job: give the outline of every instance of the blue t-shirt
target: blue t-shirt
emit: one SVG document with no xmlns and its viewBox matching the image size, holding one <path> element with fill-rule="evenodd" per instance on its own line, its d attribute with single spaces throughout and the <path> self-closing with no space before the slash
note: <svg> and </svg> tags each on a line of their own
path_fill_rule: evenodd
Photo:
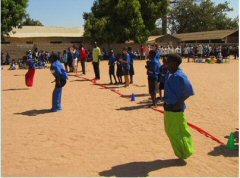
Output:
<svg viewBox="0 0 240 178">
<path fill-rule="evenodd" d="M 159 60 L 158 60 L 155 58 L 149 62 L 148 66 L 148 70 L 147 72 L 148 76 L 157 80 L 158 80 L 160 68 L 161 64 L 160 64 Z"/>
<path fill-rule="evenodd" d="M 133 61 L 134 61 L 136 57 L 134 53 L 133 52 L 129 52 L 130 60 L 130 65 L 133 65 Z"/>
<path fill-rule="evenodd" d="M 162 51 L 158 50 L 157 49 L 155 59 L 159 60 L 160 65 L 161 63 L 161 59 L 160 61 L 161 56 L 161 52 Z"/>
<path fill-rule="evenodd" d="M 110 66 L 114 66 L 114 65 L 117 60 L 114 56 L 111 56 L 109 59 L 109 64 Z"/>
<path fill-rule="evenodd" d="M 164 87 L 165 93 L 165 100 L 166 104 L 175 104 L 180 100 L 185 97 L 194 95 L 195 94 L 190 80 L 189 80 L 187 76 L 182 70 L 183 69 L 179 69 L 173 74 L 167 73 L 165 83 L 165 89 Z M 186 108 L 186 106 L 184 102 L 183 101 L 181 108 L 183 110 L 187 109 Z"/>
<path fill-rule="evenodd" d="M 166 76 L 168 69 L 167 71 L 167 66 L 165 65 L 161 65 L 159 72 L 159 81 L 162 83 L 166 82 L 165 81 L 165 76 Z"/>
<path fill-rule="evenodd" d="M 57 60 L 58 61 L 54 61 L 56 62 L 52 63 L 51 67 L 51 71 L 55 77 L 56 78 L 60 78 L 66 80 L 68 79 L 68 75 L 63 66 L 61 62 Z"/>
<path fill-rule="evenodd" d="M 122 67 L 129 70 L 130 68 L 130 58 L 129 54 L 124 54 L 123 57 L 123 61 L 127 61 L 127 63 L 123 62 L 122 63 Z"/>
<path fill-rule="evenodd" d="M 27 58 L 27 63 L 29 67 L 29 69 L 35 69 L 35 64 L 34 59 L 30 58 L 28 60 Z"/>
</svg>

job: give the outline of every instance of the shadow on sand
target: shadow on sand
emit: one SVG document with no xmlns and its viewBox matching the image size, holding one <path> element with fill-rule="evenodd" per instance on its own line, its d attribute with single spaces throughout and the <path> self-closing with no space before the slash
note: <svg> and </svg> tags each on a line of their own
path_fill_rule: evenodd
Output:
<svg viewBox="0 0 240 178">
<path fill-rule="evenodd" d="M 187 163 L 185 161 L 178 159 L 171 159 L 167 160 L 158 160 L 147 162 L 133 162 L 120 165 L 112 167 L 110 170 L 103 171 L 99 173 L 100 176 L 111 177 L 144 177 L 148 176 L 148 174 L 149 172 L 165 168 L 172 167 L 181 166 L 185 166 Z"/>
<path fill-rule="evenodd" d="M 140 109 L 150 108 L 150 105 L 148 104 L 144 105 L 140 105 L 134 106 L 125 107 L 122 107 L 118 109 L 115 110 L 123 110 L 128 111 Z"/>
<path fill-rule="evenodd" d="M 239 155 L 239 132 L 237 128 L 237 131 L 234 132 L 236 140 L 235 139 L 235 144 L 237 147 L 237 149 L 236 150 L 232 150 L 228 149 L 226 145 L 220 145 L 214 148 L 214 150 L 213 150 L 207 154 L 213 156 L 218 156 L 223 155 L 225 157 L 238 157 Z M 229 136 L 226 136 L 224 137 L 229 139 Z"/>
<path fill-rule="evenodd" d="M 9 89 L 5 89 L 1 91 L 12 91 L 25 90 L 29 90 L 29 88 L 13 88 Z"/>
<path fill-rule="evenodd" d="M 90 80 L 82 79 L 78 79 L 70 81 L 71 82 L 83 82 L 88 81 Z"/>
<path fill-rule="evenodd" d="M 26 111 L 19 113 L 15 113 L 13 114 L 19 115 L 32 116 L 36 116 L 42 114 L 51 113 L 51 110 L 49 109 L 45 109 L 37 110 L 33 109 L 33 110 Z"/>
<path fill-rule="evenodd" d="M 220 145 L 216 147 L 215 147 L 213 151 L 209 152 L 208 155 L 215 156 L 219 156 L 223 155 L 225 157 L 238 157 L 239 155 L 239 151 L 238 149 L 234 150 L 229 150 L 226 145 Z"/>
</svg>

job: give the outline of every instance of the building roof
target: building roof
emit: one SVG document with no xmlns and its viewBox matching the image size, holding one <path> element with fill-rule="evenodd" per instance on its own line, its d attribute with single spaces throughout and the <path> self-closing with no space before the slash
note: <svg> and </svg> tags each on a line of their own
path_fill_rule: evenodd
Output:
<svg viewBox="0 0 240 178">
<path fill-rule="evenodd" d="M 179 38 L 182 41 L 194 41 L 203 40 L 207 40 L 222 39 L 238 31 L 238 29 L 233 29 L 235 30 L 222 30 L 210 31 L 200 32 L 186 33 L 176 34 L 172 36 Z"/>
<path fill-rule="evenodd" d="M 147 42 L 148 43 L 155 43 L 156 42 L 156 38 L 157 40 L 160 36 L 161 37 L 165 35 L 158 35 L 156 36 L 149 36 Z"/>
<path fill-rule="evenodd" d="M 9 33 L 9 37 L 21 38 L 36 37 L 82 37 L 84 32 L 84 28 L 80 27 L 76 28 L 72 28 L 56 27 L 38 26 L 24 26 L 21 28 L 15 28 Z"/>
</svg>

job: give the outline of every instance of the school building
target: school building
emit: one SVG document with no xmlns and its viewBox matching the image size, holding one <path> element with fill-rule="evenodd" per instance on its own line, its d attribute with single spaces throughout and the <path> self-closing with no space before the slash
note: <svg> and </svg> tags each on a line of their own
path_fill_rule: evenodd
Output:
<svg viewBox="0 0 240 178">
<path fill-rule="evenodd" d="M 86 48 L 91 50 L 92 48 L 91 43 L 90 45 L 89 40 L 83 37 L 84 32 L 84 28 L 70 28 L 58 27 L 36 26 L 24 26 L 18 29 L 14 29 L 5 39 L 1 46 L 2 51 L 10 53 L 11 58 L 15 59 L 22 58 L 29 49 L 35 49 L 36 46 L 39 50 L 52 51 L 59 51 L 61 52 L 71 46 L 75 45 L 78 47 L 80 42 L 83 42 Z M 150 45 L 154 43 L 157 43 L 161 45 L 171 45 L 175 46 L 184 44 L 197 43 L 202 43 L 233 44 L 238 45 L 239 37 L 239 29 L 233 30 L 223 30 L 200 32 L 189 33 L 185 33 L 170 35 L 170 34 L 154 36 L 149 36 L 148 40 L 145 45 Z M 99 47 L 103 48 L 108 49 L 109 47 L 113 49 L 117 52 L 120 52 L 123 47 L 130 46 L 136 51 L 140 49 L 140 45 L 130 41 L 131 42 L 120 44 L 104 44 Z"/>
<path fill-rule="evenodd" d="M 5 41 L 3 42 L 2 43 L 2 50 L 5 51 L 9 52 L 10 56 L 13 58 L 20 58 L 25 55 L 26 51 L 30 49 L 33 50 L 36 46 L 39 50 L 52 51 L 61 51 L 75 44 L 75 45 L 79 45 L 80 42 L 84 42 L 83 34 L 84 32 L 84 28 L 68 28 L 58 27 L 36 26 L 23 26 L 22 28 L 14 29 L 9 34 L 9 36 L 5 37 Z"/>
<path fill-rule="evenodd" d="M 198 32 L 186 33 L 174 34 L 172 35 L 168 34 L 160 36 L 156 36 L 152 37 L 150 41 L 147 42 L 151 43 L 155 42 L 164 45 L 168 44 L 169 45 L 177 45 L 189 43 L 200 43 L 227 44 L 238 44 L 239 40 L 239 29 L 235 29 L 231 30 L 222 30 L 210 31 Z"/>
</svg>

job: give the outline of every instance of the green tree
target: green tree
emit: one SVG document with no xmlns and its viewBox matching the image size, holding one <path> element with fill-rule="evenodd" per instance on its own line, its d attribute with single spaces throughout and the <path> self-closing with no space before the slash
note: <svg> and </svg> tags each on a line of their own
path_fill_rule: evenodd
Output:
<svg viewBox="0 0 240 178">
<path fill-rule="evenodd" d="M 27 16 L 22 23 L 23 26 L 43 26 L 43 25 L 40 21 L 36 20 L 33 19 L 28 16 L 30 15 L 27 15 Z"/>
<path fill-rule="evenodd" d="M 207 31 L 216 30 L 229 29 L 238 28 L 238 18 L 232 19 L 226 16 L 228 15 L 225 13 L 233 10 L 229 7 L 229 3 L 227 2 L 216 5 L 210 0 L 183 0 L 181 1 L 177 1 L 173 6 L 169 14 L 168 18 L 169 26 L 169 30 L 173 33 L 183 33 L 190 32 Z"/>
<path fill-rule="evenodd" d="M 1 37 L 3 40 L 3 36 L 8 34 L 14 27 L 18 27 L 21 25 L 22 21 L 26 16 L 27 15 L 26 10 L 26 8 L 28 4 L 28 0 L 1 0 Z"/>
<path fill-rule="evenodd" d="M 138 43 L 142 43 L 146 41 L 150 33 L 156 29 L 155 21 L 162 15 L 161 10 L 162 3 L 158 0 L 148 0 L 147 2 L 144 0 L 96 0 L 93 5 L 91 13 L 84 13 L 85 24 L 84 27 L 85 31 L 84 36 L 100 42 L 108 42 L 106 43 L 115 42 L 124 42 L 128 40 L 133 40 Z"/>
</svg>

